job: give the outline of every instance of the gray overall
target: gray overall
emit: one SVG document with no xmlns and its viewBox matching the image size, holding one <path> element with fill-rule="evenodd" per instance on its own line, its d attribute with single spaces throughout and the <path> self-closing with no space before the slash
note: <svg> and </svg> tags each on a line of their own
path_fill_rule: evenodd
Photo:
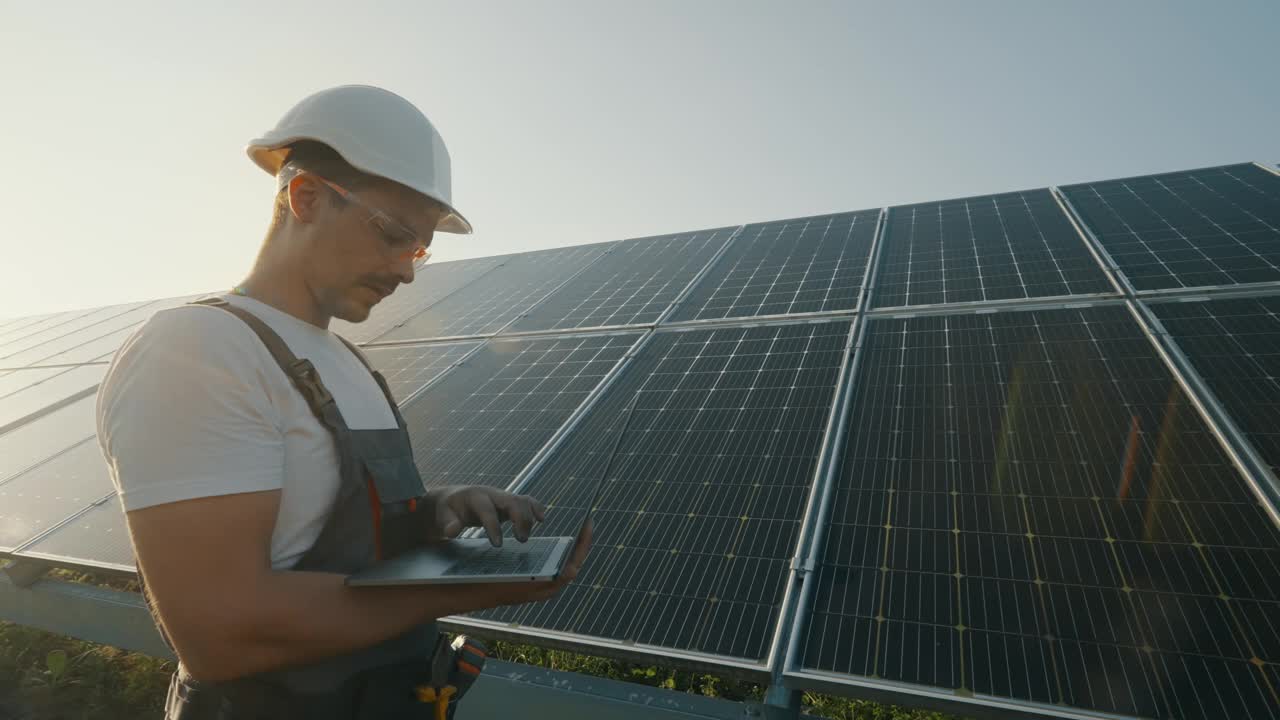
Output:
<svg viewBox="0 0 1280 720">
<path fill-rule="evenodd" d="M 350 574 L 367 566 L 379 557 L 390 557 L 425 540 L 429 513 L 424 486 L 414 462 L 405 423 L 382 375 L 369 368 L 391 406 L 397 422 L 395 429 L 355 430 L 348 428 L 337 406 L 309 361 L 297 359 L 279 336 L 257 317 L 216 297 L 197 302 L 227 310 L 249 324 L 335 439 L 340 466 L 340 486 L 334 508 L 314 545 L 292 569 Z M 194 680 L 181 668 L 172 678 L 166 702 L 166 720 L 306 720 L 430 717 L 430 707 L 416 702 L 412 688 L 430 677 L 430 662 L 440 636 L 432 622 L 374 646 L 312 664 L 254 675 L 215 685 Z M 361 354 L 347 343 L 353 353 L 368 366 Z"/>
</svg>

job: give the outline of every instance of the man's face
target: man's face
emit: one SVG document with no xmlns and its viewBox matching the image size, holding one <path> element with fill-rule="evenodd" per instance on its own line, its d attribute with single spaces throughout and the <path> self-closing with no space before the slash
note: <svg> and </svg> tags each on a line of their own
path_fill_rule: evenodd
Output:
<svg viewBox="0 0 1280 720">
<path fill-rule="evenodd" d="M 392 293 L 402 283 L 411 283 L 414 278 L 413 239 L 429 244 L 441 210 L 414 192 L 391 183 L 383 183 L 351 192 L 355 196 L 334 204 L 338 191 L 316 181 L 321 201 L 316 204 L 307 274 L 309 290 L 323 314 L 357 323 L 366 320 L 373 307 Z"/>
</svg>

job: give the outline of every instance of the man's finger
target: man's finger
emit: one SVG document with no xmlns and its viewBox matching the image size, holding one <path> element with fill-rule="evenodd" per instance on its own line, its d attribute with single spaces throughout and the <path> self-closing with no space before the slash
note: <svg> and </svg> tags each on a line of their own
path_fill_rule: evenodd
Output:
<svg viewBox="0 0 1280 720">
<path fill-rule="evenodd" d="M 489 496 L 479 494 L 472 497 L 470 504 L 471 515 L 476 518 L 485 529 L 492 546 L 501 548 L 502 542 L 502 532 L 497 510 Z"/>
<path fill-rule="evenodd" d="M 546 515 L 546 508 L 541 502 L 531 497 L 528 498 L 532 509 L 532 513 L 535 519 L 539 522 L 544 522 Z"/>
<path fill-rule="evenodd" d="M 446 503 L 441 503 L 437 512 L 436 525 L 445 538 L 455 538 L 462 530 L 463 524 L 457 514 Z"/>
<path fill-rule="evenodd" d="M 507 518 L 512 524 L 513 533 L 517 540 L 521 542 L 527 541 L 534 521 L 531 508 L 527 498 L 515 495 L 504 495 L 495 502 L 504 512 Z"/>
</svg>

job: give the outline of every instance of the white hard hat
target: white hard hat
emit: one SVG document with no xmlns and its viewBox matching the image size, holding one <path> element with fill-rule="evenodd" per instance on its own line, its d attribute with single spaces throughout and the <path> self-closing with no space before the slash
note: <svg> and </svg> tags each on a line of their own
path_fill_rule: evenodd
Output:
<svg viewBox="0 0 1280 720">
<path fill-rule="evenodd" d="M 407 100 L 387 90 L 366 85 L 346 85 L 323 90 L 305 98 L 288 111 L 271 131 L 249 143 L 247 151 L 253 161 L 273 176 L 278 173 L 287 156 L 287 146 L 300 140 L 314 140 L 329 146 L 358 170 L 397 182 L 443 204 L 447 210 L 435 230 L 453 233 L 471 233 L 471 225 L 453 206 L 451 196 L 450 159 L 442 138 L 424 114 Z"/>
</svg>

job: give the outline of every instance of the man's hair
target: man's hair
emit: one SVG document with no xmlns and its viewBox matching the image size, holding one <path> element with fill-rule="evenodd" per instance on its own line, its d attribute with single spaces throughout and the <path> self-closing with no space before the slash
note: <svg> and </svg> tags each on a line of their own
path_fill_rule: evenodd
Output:
<svg viewBox="0 0 1280 720">
<path fill-rule="evenodd" d="M 289 145 L 285 163 L 296 168 L 313 173 L 353 191 L 368 187 L 377 182 L 378 178 L 355 168 L 330 146 L 317 141 L 301 140 Z M 273 225 L 280 225 L 288 215 L 289 207 L 287 187 L 279 189 L 275 201 Z M 330 193 L 330 202 L 337 206 L 345 202 L 337 193 Z"/>
</svg>

